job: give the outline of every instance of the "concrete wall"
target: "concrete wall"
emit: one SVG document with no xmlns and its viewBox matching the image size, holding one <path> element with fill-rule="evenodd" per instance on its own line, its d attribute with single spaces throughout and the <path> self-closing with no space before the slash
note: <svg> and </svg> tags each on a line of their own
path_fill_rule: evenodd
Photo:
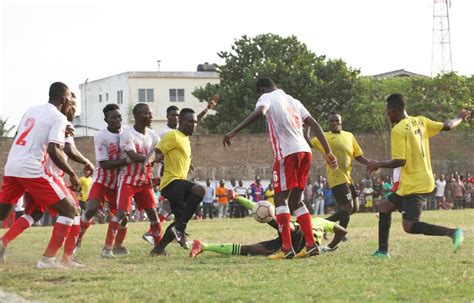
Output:
<svg viewBox="0 0 474 303">
<path fill-rule="evenodd" d="M 228 179 L 232 178 L 253 179 L 256 174 L 260 175 L 263 179 L 271 179 L 273 160 L 272 150 L 266 134 L 259 134 L 249 135 L 244 134 L 237 136 L 231 148 L 225 150 L 222 144 L 223 135 L 196 135 L 192 137 L 193 164 L 195 168 L 195 177 L 199 180 L 203 180 L 208 177 L 215 179 Z M 431 139 L 431 155 L 434 172 L 441 172 L 445 173 L 457 171 L 461 174 L 474 173 L 474 134 L 470 132 L 457 132 L 453 133 L 443 133 Z M 369 134 L 355 135 L 368 158 L 385 159 L 383 142 L 376 135 Z M 76 144 L 81 151 L 90 158 L 94 159 L 93 140 L 89 137 L 76 138 Z M 0 177 L 2 177 L 7 155 L 13 139 L 9 138 L 0 138 Z M 324 164 L 319 153 L 314 151 L 310 176 L 314 178 L 319 174 L 325 174 Z M 365 168 L 361 165 L 355 163 L 353 176 L 357 180 L 365 176 Z M 81 171 L 80 166 L 74 164 L 75 171 Z M 386 174 L 392 172 L 381 172 Z"/>
</svg>

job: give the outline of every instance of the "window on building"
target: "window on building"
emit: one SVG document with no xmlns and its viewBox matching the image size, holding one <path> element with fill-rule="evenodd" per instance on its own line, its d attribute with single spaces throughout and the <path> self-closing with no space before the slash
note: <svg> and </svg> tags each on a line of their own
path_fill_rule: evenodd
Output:
<svg viewBox="0 0 474 303">
<path fill-rule="evenodd" d="M 117 104 L 123 104 L 123 91 L 121 90 L 119 91 L 117 91 Z"/>
<path fill-rule="evenodd" d="M 103 95 L 99 94 L 99 103 L 103 102 L 102 101 L 102 96 Z"/>
<path fill-rule="evenodd" d="M 138 92 L 138 96 L 139 102 L 154 102 L 154 89 L 139 89 Z"/>
<path fill-rule="evenodd" d="M 184 102 L 185 100 L 185 96 L 184 98 L 185 93 L 184 89 L 170 89 L 169 92 L 170 101 L 173 102 Z"/>
<path fill-rule="evenodd" d="M 106 93 L 106 100 L 108 103 L 109 99 L 109 93 Z"/>
</svg>

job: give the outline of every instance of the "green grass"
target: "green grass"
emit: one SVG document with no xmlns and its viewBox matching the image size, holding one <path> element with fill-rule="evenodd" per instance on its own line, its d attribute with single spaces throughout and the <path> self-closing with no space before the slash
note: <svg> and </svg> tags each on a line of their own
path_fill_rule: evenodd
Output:
<svg viewBox="0 0 474 303">
<path fill-rule="evenodd" d="M 428 222 L 451 226 L 462 226 L 466 232 L 466 239 L 458 254 L 453 254 L 452 241 L 446 237 L 433 237 L 409 235 L 402 231 L 400 214 L 394 212 L 390 242 L 391 260 L 375 260 L 369 256 L 377 247 L 377 220 L 374 214 L 356 214 L 352 218 L 349 230 L 349 242 L 342 243 L 335 253 L 302 260 L 269 261 L 262 257 L 229 257 L 207 252 L 194 259 L 189 259 L 186 252 L 175 243 L 170 244 L 169 251 L 172 255 L 168 257 L 148 257 L 151 246 L 141 239 L 141 235 L 148 228 L 146 223 L 131 224 L 125 244 L 131 252 L 130 256 L 113 260 L 106 260 L 99 257 L 106 230 L 106 225 L 93 225 L 85 236 L 78 258 L 88 266 L 84 269 L 68 270 L 61 269 L 40 271 L 35 269 L 35 265 L 48 241 L 52 228 L 31 228 L 9 246 L 7 265 L 0 267 L 0 286 L 4 291 L 17 294 L 27 299 L 45 302 L 208 302 L 261 301 L 265 302 L 342 301 L 374 302 L 401 301 L 469 302 L 474 300 L 474 243 L 472 239 L 474 230 L 474 210 L 459 211 L 431 211 L 423 213 L 422 218 Z M 207 242 L 248 244 L 273 238 L 276 233 L 269 227 L 248 218 L 190 222 L 188 230 L 192 237 Z"/>
</svg>

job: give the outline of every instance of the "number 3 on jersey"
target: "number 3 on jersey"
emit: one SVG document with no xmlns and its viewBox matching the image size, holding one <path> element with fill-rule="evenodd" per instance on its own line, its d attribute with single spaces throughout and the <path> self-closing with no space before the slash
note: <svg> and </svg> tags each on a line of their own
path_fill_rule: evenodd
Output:
<svg viewBox="0 0 474 303">
<path fill-rule="evenodd" d="M 15 144 L 18 145 L 25 146 L 27 142 L 26 141 L 25 139 L 26 137 L 34 126 L 35 124 L 35 119 L 33 118 L 29 118 L 24 122 L 25 129 L 20 135 L 16 141 Z"/>
</svg>

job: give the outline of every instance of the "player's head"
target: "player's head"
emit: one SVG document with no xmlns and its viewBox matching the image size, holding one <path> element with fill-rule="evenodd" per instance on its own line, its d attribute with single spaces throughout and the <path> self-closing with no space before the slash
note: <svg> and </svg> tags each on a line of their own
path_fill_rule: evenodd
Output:
<svg viewBox="0 0 474 303">
<path fill-rule="evenodd" d="M 387 98 L 386 103 L 386 109 L 387 115 L 391 123 L 396 123 L 400 121 L 405 113 L 406 105 L 406 100 L 404 96 L 400 94 L 396 93 L 392 94 Z"/>
<path fill-rule="evenodd" d="M 225 184 L 225 180 L 223 179 L 222 178 L 219 182 L 219 183 L 222 188 Z"/>
<path fill-rule="evenodd" d="M 64 83 L 60 82 L 56 82 L 52 84 L 51 85 L 49 91 L 49 102 L 58 107 L 58 108 L 65 116 L 69 108 L 71 100 L 71 92 L 69 88 Z"/>
<path fill-rule="evenodd" d="M 243 180 L 240 179 L 238 182 L 240 187 L 243 187 Z"/>
<path fill-rule="evenodd" d="M 257 93 L 259 96 L 265 93 L 267 93 L 272 91 L 276 89 L 276 87 L 272 79 L 268 77 L 262 77 L 257 80 L 256 87 Z"/>
<path fill-rule="evenodd" d="M 179 121 L 179 114 L 180 112 L 178 107 L 173 105 L 171 106 L 169 106 L 166 111 L 167 114 L 166 115 L 168 122 L 167 120 L 167 125 L 171 128 L 177 128 Z"/>
<path fill-rule="evenodd" d="M 211 184 L 211 180 L 212 179 L 208 178 L 206 180 L 206 185 L 209 187 Z"/>
<path fill-rule="evenodd" d="M 110 103 L 112 104 L 107 104 L 103 109 L 104 116 L 104 120 L 107 124 L 109 130 L 113 132 L 117 132 L 119 131 L 121 127 L 122 117 L 121 115 L 119 106 L 116 104 L 114 104 Z"/>
<path fill-rule="evenodd" d="M 138 125 L 149 127 L 151 126 L 152 120 L 153 119 L 152 112 L 148 104 L 144 103 L 139 103 L 134 106 L 133 111 L 133 115 L 135 120 L 135 124 Z"/>
<path fill-rule="evenodd" d="M 75 117 L 75 115 L 77 108 L 76 96 L 75 95 L 72 91 L 71 93 L 71 96 L 70 105 L 67 109 L 67 111 L 65 114 L 69 122 L 73 122 Z"/>
<path fill-rule="evenodd" d="M 194 110 L 190 108 L 184 108 L 180 111 L 179 118 L 179 125 L 178 129 L 184 134 L 188 136 L 191 136 L 194 132 L 197 125 L 197 118 Z"/>
<path fill-rule="evenodd" d="M 342 118 L 340 113 L 336 112 L 332 111 L 334 112 L 330 112 L 328 116 L 328 122 L 331 132 L 338 133 L 341 131 L 342 127 Z"/>
</svg>

